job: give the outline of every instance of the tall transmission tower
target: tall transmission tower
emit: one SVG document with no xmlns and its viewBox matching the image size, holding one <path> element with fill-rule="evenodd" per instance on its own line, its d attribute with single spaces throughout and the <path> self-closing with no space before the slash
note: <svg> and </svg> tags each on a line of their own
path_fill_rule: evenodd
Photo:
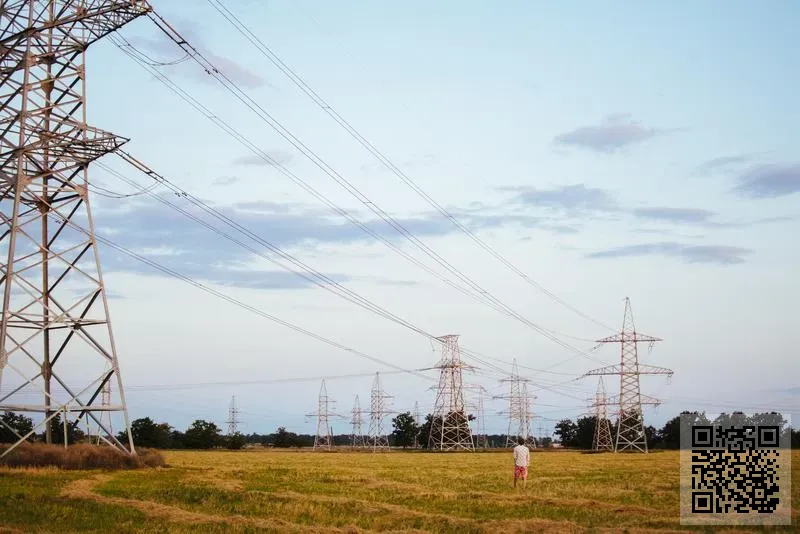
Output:
<svg viewBox="0 0 800 534">
<path fill-rule="evenodd" d="M 440 369 L 440 375 L 434 407 L 433 418 L 429 440 L 428 448 L 432 450 L 465 450 L 474 451 L 474 445 L 465 404 L 462 379 L 462 370 L 469 367 L 461 361 L 458 343 L 459 335 L 446 335 L 436 339 L 443 344 L 441 358 L 434 368 Z"/>
<path fill-rule="evenodd" d="M 500 381 L 508 384 L 509 394 L 494 397 L 508 400 L 508 410 L 500 413 L 508 416 L 508 427 L 505 447 L 516 447 L 518 438 L 522 438 L 526 444 L 535 446 L 536 442 L 531 429 L 531 422 L 533 418 L 531 403 L 531 397 L 526 387 L 530 379 L 520 376 L 516 358 L 513 358 L 511 376 Z"/>
<path fill-rule="evenodd" d="M 598 340 L 597 343 L 619 343 L 621 347 L 621 364 L 604 367 L 590 371 L 583 376 L 620 375 L 620 391 L 618 396 L 609 398 L 611 404 L 618 406 L 617 429 L 613 451 L 636 450 L 647 453 L 648 449 L 644 426 L 642 405 L 659 405 L 660 401 L 655 398 L 640 394 L 640 375 L 663 375 L 672 376 L 673 371 L 666 368 L 639 364 L 638 351 L 638 343 L 649 342 L 651 350 L 655 342 L 663 341 L 659 338 L 636 332 L 630 300 L 627 296 L 621 333 Z"/>
<path fill-rule="evenodd" d="M 238 426 L 240 422 L 238 418 L 239 411 L 238 411 L 236 403 L 236 396 L 234 395 L 231 399 L 229 406 L 229 412 L 227 424 L 228 428 L 227 434 L 231 436 L 238 433 Z"/>
<path fill-rule="evenodd" d="M 362 448 L 366 445 L 365 439 L 362 428 L 363 414 L 360 405 L 359 395 L 356 395 L 352 411 L 351 423 L 352 427 L 351 443 L 353 447 Z"/>
<path fill-rule="evenodd" d="M 370 416 L 369 437 L 369 446 L 374 450 L 381 448 L 388 448 L 389 444 L 388 437 L 384 427 L 384 420 L 388 413 L 387 400 L 391 398 L 381 387 L 379 373 L 376 372 L 374 381 L 371 390 Z"/>
<path fill-rule="evenodd" d="M 598 377 L 598 385 L 595 397 L 590 407 L 594 409 L 595 424 L 595 428 L 593 440 L 593 450 L 613 450 L 611 424 L 608 418 L 608 406 L 609 404 L 602 376 Z"/>
<path fill-rule="evenodd" d="M 317 411 L 309 414 L 308 416 L 317 418 L 317 427 L 313 449 L 331 449 L 333 445 L 333 439 L 330 424 L 330 418 L 337 415 L 330 410 L 334 403 L 327 394 L 325 379 L 323 379 L 321 383 L 318 399 L 318 404 Z"/>
<path fill-rule="evenodd" d="M 2 453 L 2 457 L 43 426 L 47 443 L 52 443 L 51 420 L 59 413 L 78 422 L 91 420 L 101 428 L 104 442 L 126 450 L 97 414 L 104 411 L 122 412 L 128 437 L 127 452 L 135 453 L 129 422 L 89 200 L 88 164 L 126 144 L 128 140 L 86 124 L 85 52 L 91 44 L 151 10 L 146 0 L 77 1 L 73 0 L 6 0 L 0 4 L 0 175 L 0 254 L 5 254 L 1 279 L 3 306 L 0 322 L 0 385 L 5 378 L 10 386 L 0 396 L 0 411 L 30 412 L 43 414 L 34 429 Z M 106 407 L 98 403 L 105 383 L 116 379 L 116 399 Z M 43 402 L 31 404 L 22 401 L 34 393 Z"/>
</svg>

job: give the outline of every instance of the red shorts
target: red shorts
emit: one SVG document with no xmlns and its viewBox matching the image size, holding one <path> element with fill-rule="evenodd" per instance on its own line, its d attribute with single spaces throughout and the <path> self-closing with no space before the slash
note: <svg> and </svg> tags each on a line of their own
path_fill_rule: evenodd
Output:
<svg viewBox="0 0 800 534">
<path fill-rule="evenodd" d="M 515 464 L 514 471 L 514 478 L 516 479 L 520 478 L 527 479 L 527 467 L 523 466 L 516 466 Z"/>
</svg>

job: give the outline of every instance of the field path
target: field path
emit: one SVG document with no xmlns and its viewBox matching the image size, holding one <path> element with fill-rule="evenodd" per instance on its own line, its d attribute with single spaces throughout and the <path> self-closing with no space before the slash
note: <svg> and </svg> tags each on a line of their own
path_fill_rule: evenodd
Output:
<svg viewBox="0 0 800 534">
<path fill-rule="evenodd" d="M 300 525 L 279 519 L 267 520 L 256 518 L 249 518 L 238 515 L 229 515 L 225 516 L 193 512 L 177 507 L 154 502 L 118 497 L 111 497 L 95 493 L 94 489 L 101 485 L 113 479 L 112 475 L 103 474 L 73 481 L 62 489 L 60 496 L 72 499 L 88 499 L 104 504 L 109 504 L 133 508 L 142 512 L 152 518 L 173 522 L 196 524 L 205 523 L 237 524 L 256 527 L 279 532 L 315 533 L 332 532 L 352 533 L 361 531 L 355 528 L 341 529 L 327 527 L 321 528 Z"/>
</svg>

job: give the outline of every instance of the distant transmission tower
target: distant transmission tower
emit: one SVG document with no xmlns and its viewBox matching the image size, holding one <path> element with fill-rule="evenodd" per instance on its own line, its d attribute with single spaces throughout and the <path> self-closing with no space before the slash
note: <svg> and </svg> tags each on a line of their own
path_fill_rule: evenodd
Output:
<svg viewBox="0 0 800 534">
<path fill-rule="evenodd" d="M 531 429 L 531 422 L 533 418 L 531 403 L 531 396 L 527 390 L 528 379 L 519 375 L 516 357 L 512 363 L 512 369 L 510 377 L 500 381 L 509 384 L 509 394 L 495 397 L 508 400 L 508 409 L 500 414 L 506 414 L 508 418 L 508 427 L 505 447 L 516 447 L 518 438 L 522 437 L 526 444 L 535 446 L 536 442 Z"/>
<path fill-rule="evenodd" d="M 356 394 L 353 408 L 351 421 L 352 429 L 351 442 L 353 447 L 362 448 L 366 445 L 362 427 L 362 415 L 363 413 L 360 406 L 359 396 Z"/>
<path fill-rule="evenodd" d="M 484 398 L 485 388 L 481 387 L 480 388 L 475 400 L 476 408 L 476 425 L 475 442 L 476 448 L 484 449 L 488 449 L 488 436 L 486 430 L 485 419 Z"/>
<path fill-rule="evenodd" d="M 109 407 L 111 404 L 111 383 L 106 381 L 101 391 L 101 407 Z M 104 421 L 109 433 L 113 435 L 112 421 L 111 416 L 111 411 L 107 410 L 100 413 L 100 417 L 101 421 Z M 97 444 L 99 445 L 102 441 L 101 433 L 103 432 L 103 426 L 98 426 Z"/>
<path fill-rule="evenodd" d="M 43 427 L 46 443 L 52 443 L 52 419 L 57 415 L 80 422 L 94 421 L 104 442 L 135 454 L 111 323 L 89 200 L 88 166 L 97 159 L 118 149 L 127 140 L 86 124 L 86 80 L 85 57 L 88 46 L 151 10 L 147 2 L 138 0 L 6 0 L 0 3 L 0 125 L 0 254 L 6 255 L 0 267 L 0 292 L 4 301 L 0 318 L 0 384 L 5 377 L 9 387 L 0 396 L 0 411 L 29 412 L 43 415 L 33 429 L 0 454 L 4 456 Z M 128 450 L 98 416 L 101 411 L 123 412 Z M 99 403 L 104 384 L 115 379 L 117 399 L 104 407 Z M 41 403 L 28 403 L 31 393 L 42 399 Z"/>
<path fill-rule="evenodd" d="M 608 406 L 609 404 L 604 385 L 602 375 L 598 380 L 598 385 L 595 398 L 590 407 L 594 409 L 595 425 L 595 430 L 593 440 L 593 450 L 613 450 L 612 436 L 610 420 L 608 418 Z"/>
<path fill-rule="evenodd" d="M 422 424 L 422 416 L 419 405 L 419 401 L 415 401 L 413 414 L 415 425 L 420 429 Z M 414 438 L 414 448 L 420 448 L 421 445 L 419 441 L 420 430 L 419 429 Z"/>
<path fill-rule="evenodd" d="M 435 367 L 441 370 L 434 408 L 432 424 L 428 448 L 432 450 L 464 450 L 475 451 L 465 405 L 462 383 L 462 370 L 468 367 L 461 361 L 458 343 L 458 335 L 447 335 L 436 339 L 443 344 L 441 358 Z"/>
<path fill-rule="evenodd" d="M 648 453 L 648 447 L 644 427 L 642 405 L 660 405 L 660 400 L 640 394 L 640 375 L 647 374 L 672 376 L 673 371 L 666 368 L 638 364 L 638 343 L 649 342 L 651 347 L 662 339 L 636 332 L 631 308 L 630 299 L 626 296 L 622 332 L 596 341 L 600 343 L 619 343 L 621 347 L 621 358 L 620 365 L 614 365 L 590 371 L 583 376 L 620 375 L 620 395 L 610 398 L 610 404 L 618 405 L 617 433 L 614 448 L 615 452 L 633 449 Z"/>
<path fill-rule="evenodd" d="M 323 378 L 319 392 L 317 411 L 306 415 L 317 418 L 317 427 L 313 449 L 331 449 L 333 445 L 333 439 L 330 424 L 330 418 L 337 415 L 330 410 L 334 403 L 327 394 L 325 379 Z"/>
<path fill-rule="evenodd" d="M 384 427 L 384 420 L 388 413 L 387 400 L 392 398 L 381 389 L 379 373 L 376 372 L 371 391 L 369 438 L 369 446 L 374 450 L 381 448 L 389 448 L 388 436 Z"/>
<path fill-rule="evenodd" d="M 234 394 L 231 399 L 229 406 L 229 412 L 227 424 L 228 426 L 228 431 L 227 433 L 230 437 L 238 432 L 238 426 L 240 422 L 238 419 L 239 412 L 236 405 L 236 398 Z"/>
</svg>

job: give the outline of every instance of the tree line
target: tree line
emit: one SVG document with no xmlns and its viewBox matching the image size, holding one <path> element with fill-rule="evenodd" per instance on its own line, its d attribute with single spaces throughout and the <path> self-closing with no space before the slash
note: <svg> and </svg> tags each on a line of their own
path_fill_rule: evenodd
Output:
<svg viewBox="0 0 800 534">
<path fill-rule="evenodd" d="M 792 447 L 800 447 L 800 431 L 790 428 L 782 416 L 773 412 L 767 413 L 756 413 L 750 416 L 742 412 L 722 413 L 713 420 L 709 419 L 704 412 L 695 412 L 685 411 L 668 421 L 659 430 L 650 425 L 644 427 L 645 434 L 649 449 L 680 449 L 680 438 L 682 430 L 687 431 L 693 425 L 713 425 L 732 426 L 772 424 L 778 422 L 782 427 L 782 431 L 789 440 Z M 562 419 L 555 426 L 554 434 L 564 447 L 582 449 L 589 449 L 593 447 L 594 434 L 597 420 L 596 416 L 583 416 L 574 422 L 570 419 Z M 612 423 L 612 438 L 616 434 Z M 682 422 L 681 415 L 687 416 Z"/>
<path fill-rule="evenodd" d="M 161 449 L 208 449 L 215 448 L 240 449 L 248 445 L 257 445 L 282 448 L 312 447 L 316 437 L 312 434 L 300 434 L 292 432 L 281 426 L 274 432 L 267 434 L 254 433 L 225 435 L 215 423 L 201 419 L 195 420 L 183 432 L 164 422 L 157 423 L 148 416 L 131 421 L 131 433 L 136 446 Z M 432 425 L 434 421 L 432 413 L 427 415 L 424 422 L 418 425 L 409 411 L 398 415 L 392 419 L 392 430 L 388 437 L 390 446 L 408 448 L 418 446 L 423 449 L 427 448 Z M 594 416 L 580 417 L 574 422 L 570 419 L 563 419 L 556 424 L 554 434 L 558 443 L 567 448 L 592 449 L 596 420 Z M 681 417 L 676 416 L 659 429 L 646 425 L 645 430 L 648 447 L 654 449 L 676 449 L 680 447 Z M 25 435 L 33 429 L 33 421 L 26 416 L 6 411 L 0 418 L 0 443 L 10 443 L 17 440 L 17 436 L 9 428 L 14 428 L 19 435 Z M 692 416 L 687 419 L 698 424 L 763 424 L 771 414 L 757 414 L 747 416 L 741 412 L 720 415 L 713 421 L 709 421 L 703 412 L 681 412 Z M 484 436 L 473 436 L 477 448 L 485 444 L 489 447 L 505 447 L 507 437 L 504 433 Z M 61 417 L 58 413 L 50 422 L 52 443 L 64 444 L 65 430 Z M 73 420 L 66 427 L 67 443 L 77 443 L 90 439 Z M 331 437 L 335 446 L 346 446 L 352 444 L 352 434 L 338 434 Z M 788 435 L 793 447 L 800 447 L 800 432 L 785 426 L 784 430 Z M 554 440 L 549 437 L 538 438 L 538 446 L 548 447 Z M 45 441 L 44 432 L 34 435 L 32 441 Z M 126 433 L 121 432 L 116 437 L 125 444 L 128 438 Z"/>
</svg>

